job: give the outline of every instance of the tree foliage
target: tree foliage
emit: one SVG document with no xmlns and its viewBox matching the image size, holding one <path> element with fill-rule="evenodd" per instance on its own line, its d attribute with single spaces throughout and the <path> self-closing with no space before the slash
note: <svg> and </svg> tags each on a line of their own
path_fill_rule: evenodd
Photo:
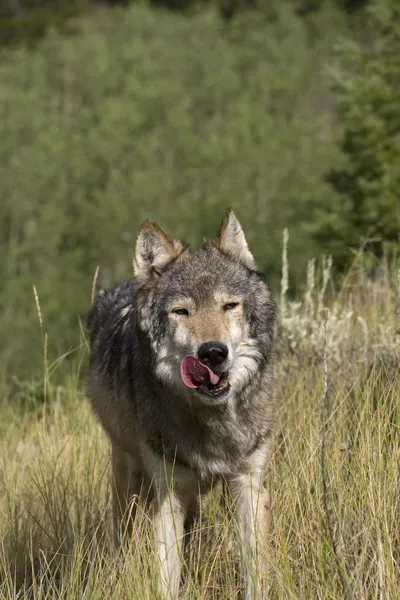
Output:
<svg viewBox="0 0 400 600">
<path fill-rule="evenodd" d="M 334 202 L 319 214 L 317 222 L 317 239 L 330 245 L 338 264 L 344 265 L 348 256 L 348 248 L 357 248 L 368 240 L 367 246 L 375 257 L 381 257 L 385 247 L 388 251 L 398 251 L 400 236 L 400 103 L 399 99 L 400 81 L 400 4 L 395 0 L 379 0 L 370 10 L 367 30 L 361 43 L 350 41 L 342 42 L 339 47 L 340 66 L 335 72 L 335 88 L 343 130 L 341 145 L 343 156 L 340 166 L 330 170 L 329 179 L 333 187 L 339 194 L 334 196 Z"/>
<path fill-rule="evenodd" d="M 151 216 L 170 234 L 196 244 L 203 235 L 214 235 L 225 206 L 234 205 L 261 267 L 267 270 L 273 283 L 279 282 L 282 228 L 291 229 L 291 268 L 299 274 L 317 249 L 308 230 L 311 212 L 330 192 L 322 177 L 335 153 L 329 113 L 325 111 L 325 94 L 329 94 L 327 81 L 320 78 L 335 35 L 326 34 L 327 24 L 345 27 L 339 11 L 327 11 L 318 17 L 321 34 L 311 45 L 308 28 L 288 3 L 281 3 L 277 21 L 262 21 L 251 11 L 225 27 L 214 9 L 202 11 L 190 18 L 137 5 L 108 12 L 105 19 L 83 20 L 73 37 L 53 29 L 34 49 L 22 47 L 4 50 L 0 70 L 0 256 L 1 345 L 15 367 L 28 371 L 43 360 L 37 350 L 41 335 L 31 285 L 36 284 L 48 339 L 49 360 L 73 348 L 79 341 L 78 317 L 84 320 L 90 301 L 92 280 L 96 265 L 100 264 L 99 284 L 107 285 L 130 275 L 135 233 L 142 219 Z M 3 369 L 10 363 L 4 358 Z"/>
<path fill-rule="evenodd" d="M 33 42 L 42 36 L 49 28 L 56 27 L 65 33 L 74 29 L 69 19 L 97 7 L 102 9 L 106 6 L 127 6 L 143 0 L 0 0 L 0 44 L 6 44 L 20 42 Z M 257 11 L 259 17 L 275 20 L 279 14 L 279 4 L 285 2 L 289 4 L 298 16 L 307 17 L 324 8 L 327 3 L 340 8 L 350 14 L 368 5 L 368 0 L 147 0 L 148 5 L 186 14 L 191 14 L 200 8 L 209 5 L 217 7 L 220 15 L 224 20 L 228 21 L 249 10 Z"/>
</svg>

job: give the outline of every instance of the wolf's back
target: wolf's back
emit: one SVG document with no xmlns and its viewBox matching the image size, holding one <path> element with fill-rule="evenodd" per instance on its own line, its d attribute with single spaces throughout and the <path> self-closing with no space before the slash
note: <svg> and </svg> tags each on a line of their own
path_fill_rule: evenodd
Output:
<svg viewBox="0 0 400 600">
<path fill-rule="evenodd" d="M 87 327 L 90 337 L 91 346 L 96 338 L 97 339 L 102 329 L 112 326 L 113 322 L 120 315 L 122 310 L 127 306 L 132 305 L 134 299 L 134 295 L 132 281 L 128 280 L 111 288 L 101 290 L 96 297 L 87 317 Z"/>
</svg>

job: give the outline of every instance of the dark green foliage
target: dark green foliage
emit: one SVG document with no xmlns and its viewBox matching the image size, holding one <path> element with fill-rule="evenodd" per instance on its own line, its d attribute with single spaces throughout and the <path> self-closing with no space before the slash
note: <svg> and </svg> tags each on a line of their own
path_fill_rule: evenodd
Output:
<svg viewBox="0 0 400 600">
<path fill-rule="evenodd" d="M 78 14 L 87 4 L 86 0 L 71 0 L 67 2 L 63 0 L 21 0 L 17 1 L 7 0 L 3 0 L 0 9 L 0 45 L 3 45 L 20 41 L 25 41 L 29 42 L 37 39 L 42 36 L 49 27 L 57 27 L 65 31 L 68 24 L 68 20 L 73 16 Z"/>
<path fill-rule="evenodd" d="M 56 27 L 65 33 L 74 31 L 70 21 L 72 17 L 99 7 L 101 9 L 108 5 L 113 6 L 126 6 L 143 0 L 0 0 L 0 45 L 23 42 L 36 42 L 49 28 Z M 166 8 L 170 10 L 190 14 L 195 10 L 206 5 L 213 5 L 217 7 L 222 18 L 228 21 L 248 10 L 257 10 L 260 17 L 264 16 L 270 19 L 276 18 L 278 3 L 287 2 L 299 16 L 306 17 L 323 8 L 327 4 L 340 7 L 349 13 L 364 7 L 369 0 L 146 0 L 150 6 Z"/>
<path fill-rule="evenodd" d="M 363 43 L 344 42 L 339 46 L 340 68 L 335 73 L 335 89 L 344 129 L 341 145 L 343 156 L 340 168 L 331 169 L 328 179 L 339 194 L 333 197 L 331 206 L 320 213 L 317 225 L 317 239 L 328 244 L 334 255 L 338 266 L 344 266 L 348 257 L 348 248 L 357 248 L 368 240 L 367 247 L 375 257 L 380 258 L 385 248 L 391 252 L 397 252 L 399 248 L 400 220 L 400 55 L 400 4 L 395 0 L 382 0 L 374 4 Z"/>
</svg>

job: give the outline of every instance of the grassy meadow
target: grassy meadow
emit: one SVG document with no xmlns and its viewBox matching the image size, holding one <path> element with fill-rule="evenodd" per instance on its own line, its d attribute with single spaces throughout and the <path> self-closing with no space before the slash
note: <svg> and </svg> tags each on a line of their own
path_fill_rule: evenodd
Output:
<svg viewBox="0 0 400 600">
<path fill-rule="evenodd" d="M 359 259 L 338 291 L 330 285 L 329 263 L 309 263 L 306 294 L 296 303 L 286 301 L 287 267 L 283 273 L 277 340 L 280 369 L 278 392 L 279 407 L 278 420 L 266 480 L 271 498 L 271 518 L 269 534 L 270 598 L 280 600 L 340 599 L 349 598 L 389 600 L 399 597 L 400 584 L 399 405 L 399 333 L 396 325 L 399 307 L 399 281 L 384 264 L 375 282 L 364 279 Z M 149 532 L 145 515 L 139 516 L 131 543 L 126 544 L 119 558 L 109 553 L 110 517 L 109 445 L 88 404 L 78 372 L 71 373 L 64 386 L 53 387 L 51 374 L 55 368 L 48 364 L 44 370 L 43 391 L 44 401 L 37 401 L 37 389 L 14 401 L 4 397 L 0 409 L 0 597 L 6 599 L 154 599 L 154 558 L 147 542 Z M 223 520 L 216 525 L 219 504 L 217 491 L 205 501 L 201 521 L 185 548 L 182 599 L 224 599 L 241 598 L 235 541 L 229 521 Z M 80 349 L 83 371 L 88 350 L 84 338 Z M 321 428 L 324 404 L 325 435 Z"/>
</svg>

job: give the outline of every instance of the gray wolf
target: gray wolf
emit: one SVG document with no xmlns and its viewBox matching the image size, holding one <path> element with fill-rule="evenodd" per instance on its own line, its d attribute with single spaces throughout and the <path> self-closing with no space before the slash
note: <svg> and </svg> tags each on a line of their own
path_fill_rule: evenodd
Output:
<svg viewBox="0 0 400 600">
<path fill-rule="evenodd" d="M 212 481 L 221 480 L 236 509 L 246 600 L 265 598 L 267 495 L 263 482 L 275 413 L 274 391 L 275 375 L 273 352 L 275 305 L 264 276 L 257 268 L 240 224 L 231 209 L 226 209 L 218 235 L 214 239 L 203 240 L 202 248 L 194 250 L 179 242 L 169 240 L 155 222 L 146 220 L 139 229 L 133 262 L 134 274 L 132 280 L 99 292 L 88 315 L 91 352 L 89 371 L 89 395 L 93 408 L 109 437 L 112 445 L 113 513 L 117 541 L 121 521 L 133 497 L 143 502 L 152 519 L 159 562 L 159 592 L 163 599 L 177 599 L 180 577 L 180 550 L 186 524 L 196 516 L 199 494 L 209 492 Z"/>
</svg>

